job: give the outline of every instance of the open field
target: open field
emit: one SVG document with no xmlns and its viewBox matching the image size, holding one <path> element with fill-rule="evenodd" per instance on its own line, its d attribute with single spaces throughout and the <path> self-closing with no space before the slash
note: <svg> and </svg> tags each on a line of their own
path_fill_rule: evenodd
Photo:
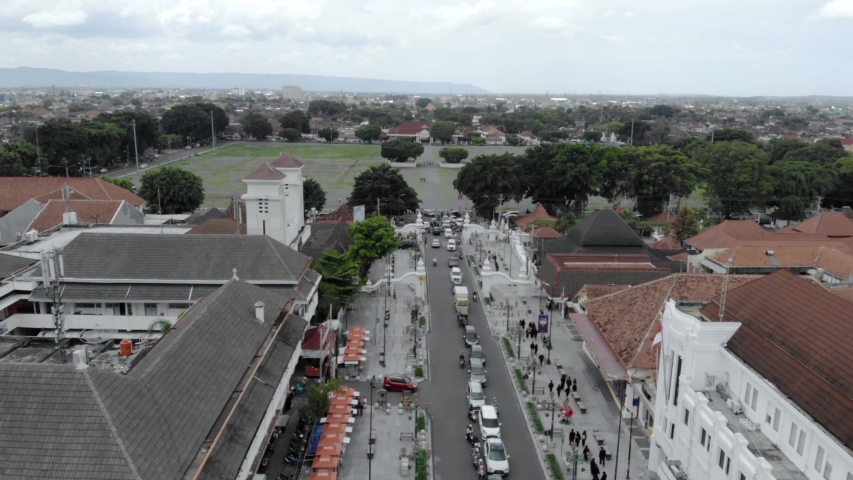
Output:
<svg viewBox="0 0 853 480">
<path fill-rule="evenodd" d="M 305 165 L 303 172 L 305 176 L 317 180 L 327 193 L 327 206 L 339 205 L 338 198 L 345 199 L 351 191 L 354 177 L 370 166 L 380 161 L 378 146 L 355 145 L 292 144 L 284 143 L 240 143 L 221 148 L 213 152 L 203 154 L 171 164 L 194 172 L 203 179 L 206 193 L 204 207 L 226 207 L 232 198 L 245 194 L 245 185 L 241 180 L 264 161 L 271 161 L 285 151 L 300 159 Z M 139 176 L 133 174 L 131 178 L 137 185 L 140 183 Z"/>
</svg>

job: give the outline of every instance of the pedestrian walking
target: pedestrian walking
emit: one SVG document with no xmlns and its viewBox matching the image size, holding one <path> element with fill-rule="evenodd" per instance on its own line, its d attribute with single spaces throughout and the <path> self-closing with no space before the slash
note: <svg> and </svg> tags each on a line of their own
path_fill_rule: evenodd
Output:
<svg viewBox="0 0 853 480">
<path fill-rule="evenodd" d="M 540 367 L 543 366 L 544 362 L 545 356 L 544 354 L 539 354 Z"/>
<path fill-rule="evenodd" d="M 530 347 L 531 355 L 534 355 L 535 357 L 535 342 L 531 342 Z"/>
<path fill-rule="evenodd" d="M 573 392 L 577 392 L 577 379 L 573 380 L 572 389 Z"/>
<path fill-rule="evenodd" d="M 606 453 L 604 449 L 602 448 L 599 452 L 598 456 L 601 467 L 604 467 L 605 465 Z"/>
<path fill-rule="evenodd" d="M 538 343 L 537 345 L 534 341 L 534 355 L 538 354 L 538 350 L 539 348 Z"/>
<path fill-rule="evenodd" d="M 572 444 L 574 442 L 575 438 L 576 435 L 574 430 L 572 428 L 569 435 L 570 444 Z"/>
<path fill-rule="evenodd" d="M 586 446 L 587 436 L 586 430 L 585 432 L 584 430 L 581 436 L 582 443 L 585 447 Z"/>
<path fill-rule="evenodd" d="M 549 381 L 548 387 L 549 389 L 549 393 L 553 393 L 554 384 L 553 381 Z"/>
<path fill-rule="evenodd" d="M 606 472 L 602 472 L 601 475 L 600 480 L 607 480 L 607 476 Z"/>
<path fill-rule="evenodd" d="M 562 383 L 557 386 L 557 398 L 559 398 L 561 394 L 564 387 Z"/>
<path fill-rule="evenodd" d="M 588 463 L 589 461 L 590 450 L 584 445 L 582 452 L 583 459 L 585 463 Z"/>
<path fill-rule="evenodd" d="M 560 384 L 561 388 L 565 388 L 567 377 L 567 373 L 566 375 L 565 373 L 561 375 Z"/>
<path fill-rule="evenodd" d="M 594 479 L 597 479 L 600 472 L 600 470 L 595 461 L 593 458 L 590 462 L 590 470 L 592 474 Z"/>
</svg>

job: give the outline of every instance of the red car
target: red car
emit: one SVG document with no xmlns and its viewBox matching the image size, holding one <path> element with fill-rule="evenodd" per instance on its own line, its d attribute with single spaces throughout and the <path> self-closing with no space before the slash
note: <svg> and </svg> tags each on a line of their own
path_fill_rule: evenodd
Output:
<svg viewBox="0 0 853 480">
<path fill-rule="evenodd" d="M 384 376 L 383 384 L 383 388 L 390 391 L 409 391 L 413 392 L 417 390 L 417 385 L 413 379 L 405 375 L 399 374 L 389 374 Z"/>
</svg>

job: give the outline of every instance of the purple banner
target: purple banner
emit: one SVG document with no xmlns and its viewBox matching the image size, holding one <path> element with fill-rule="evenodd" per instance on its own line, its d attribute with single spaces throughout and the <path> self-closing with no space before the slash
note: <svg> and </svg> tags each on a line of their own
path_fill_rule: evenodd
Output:
<svg viewBox="0 0 853 480">
<path fill-rule="evenodd" d="M 538 332 L 541 333 L 548 333 L 548 315 L 542 314 L 544 315 L 539 315 L 538 322 Z"/>
</svg>

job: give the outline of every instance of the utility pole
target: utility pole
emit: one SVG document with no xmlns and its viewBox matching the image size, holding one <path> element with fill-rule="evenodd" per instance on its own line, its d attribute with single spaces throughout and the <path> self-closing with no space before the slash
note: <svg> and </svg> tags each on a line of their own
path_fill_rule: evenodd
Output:
<svg viewBox="0 0 853 480">
<path fill-rule="evenodd" d="M 136 132 L 135 127 L 135 119 L 132 120 L 133 132 L 134 141 L 135 153 L 136 166 L 137 174 L 139 171 L 139 166 L 138 149 Z"/>
<path fill-rule="evenodd" d="M 210 112 L 211 123 L 212 143 L 213 148 L 217 147 L 216 146 L 216 139 L 214 126 L 213 111 Z"/>
<path fill-rule="evenodd" d="M 627 469 L 626 480 L 630 480 L 630 474 L 631 452 L 631 444 L 630 440 L 632 435 L 633 425 L 633 420 L 634 416 L 633 413 L 634 393 L 632 389 L 632 401 L 629 412 L 631 418 L 630 421 L 629 431 L 628 454 Z M 616 476 L 614 472 L 614 479 Z"/>
</svg>

